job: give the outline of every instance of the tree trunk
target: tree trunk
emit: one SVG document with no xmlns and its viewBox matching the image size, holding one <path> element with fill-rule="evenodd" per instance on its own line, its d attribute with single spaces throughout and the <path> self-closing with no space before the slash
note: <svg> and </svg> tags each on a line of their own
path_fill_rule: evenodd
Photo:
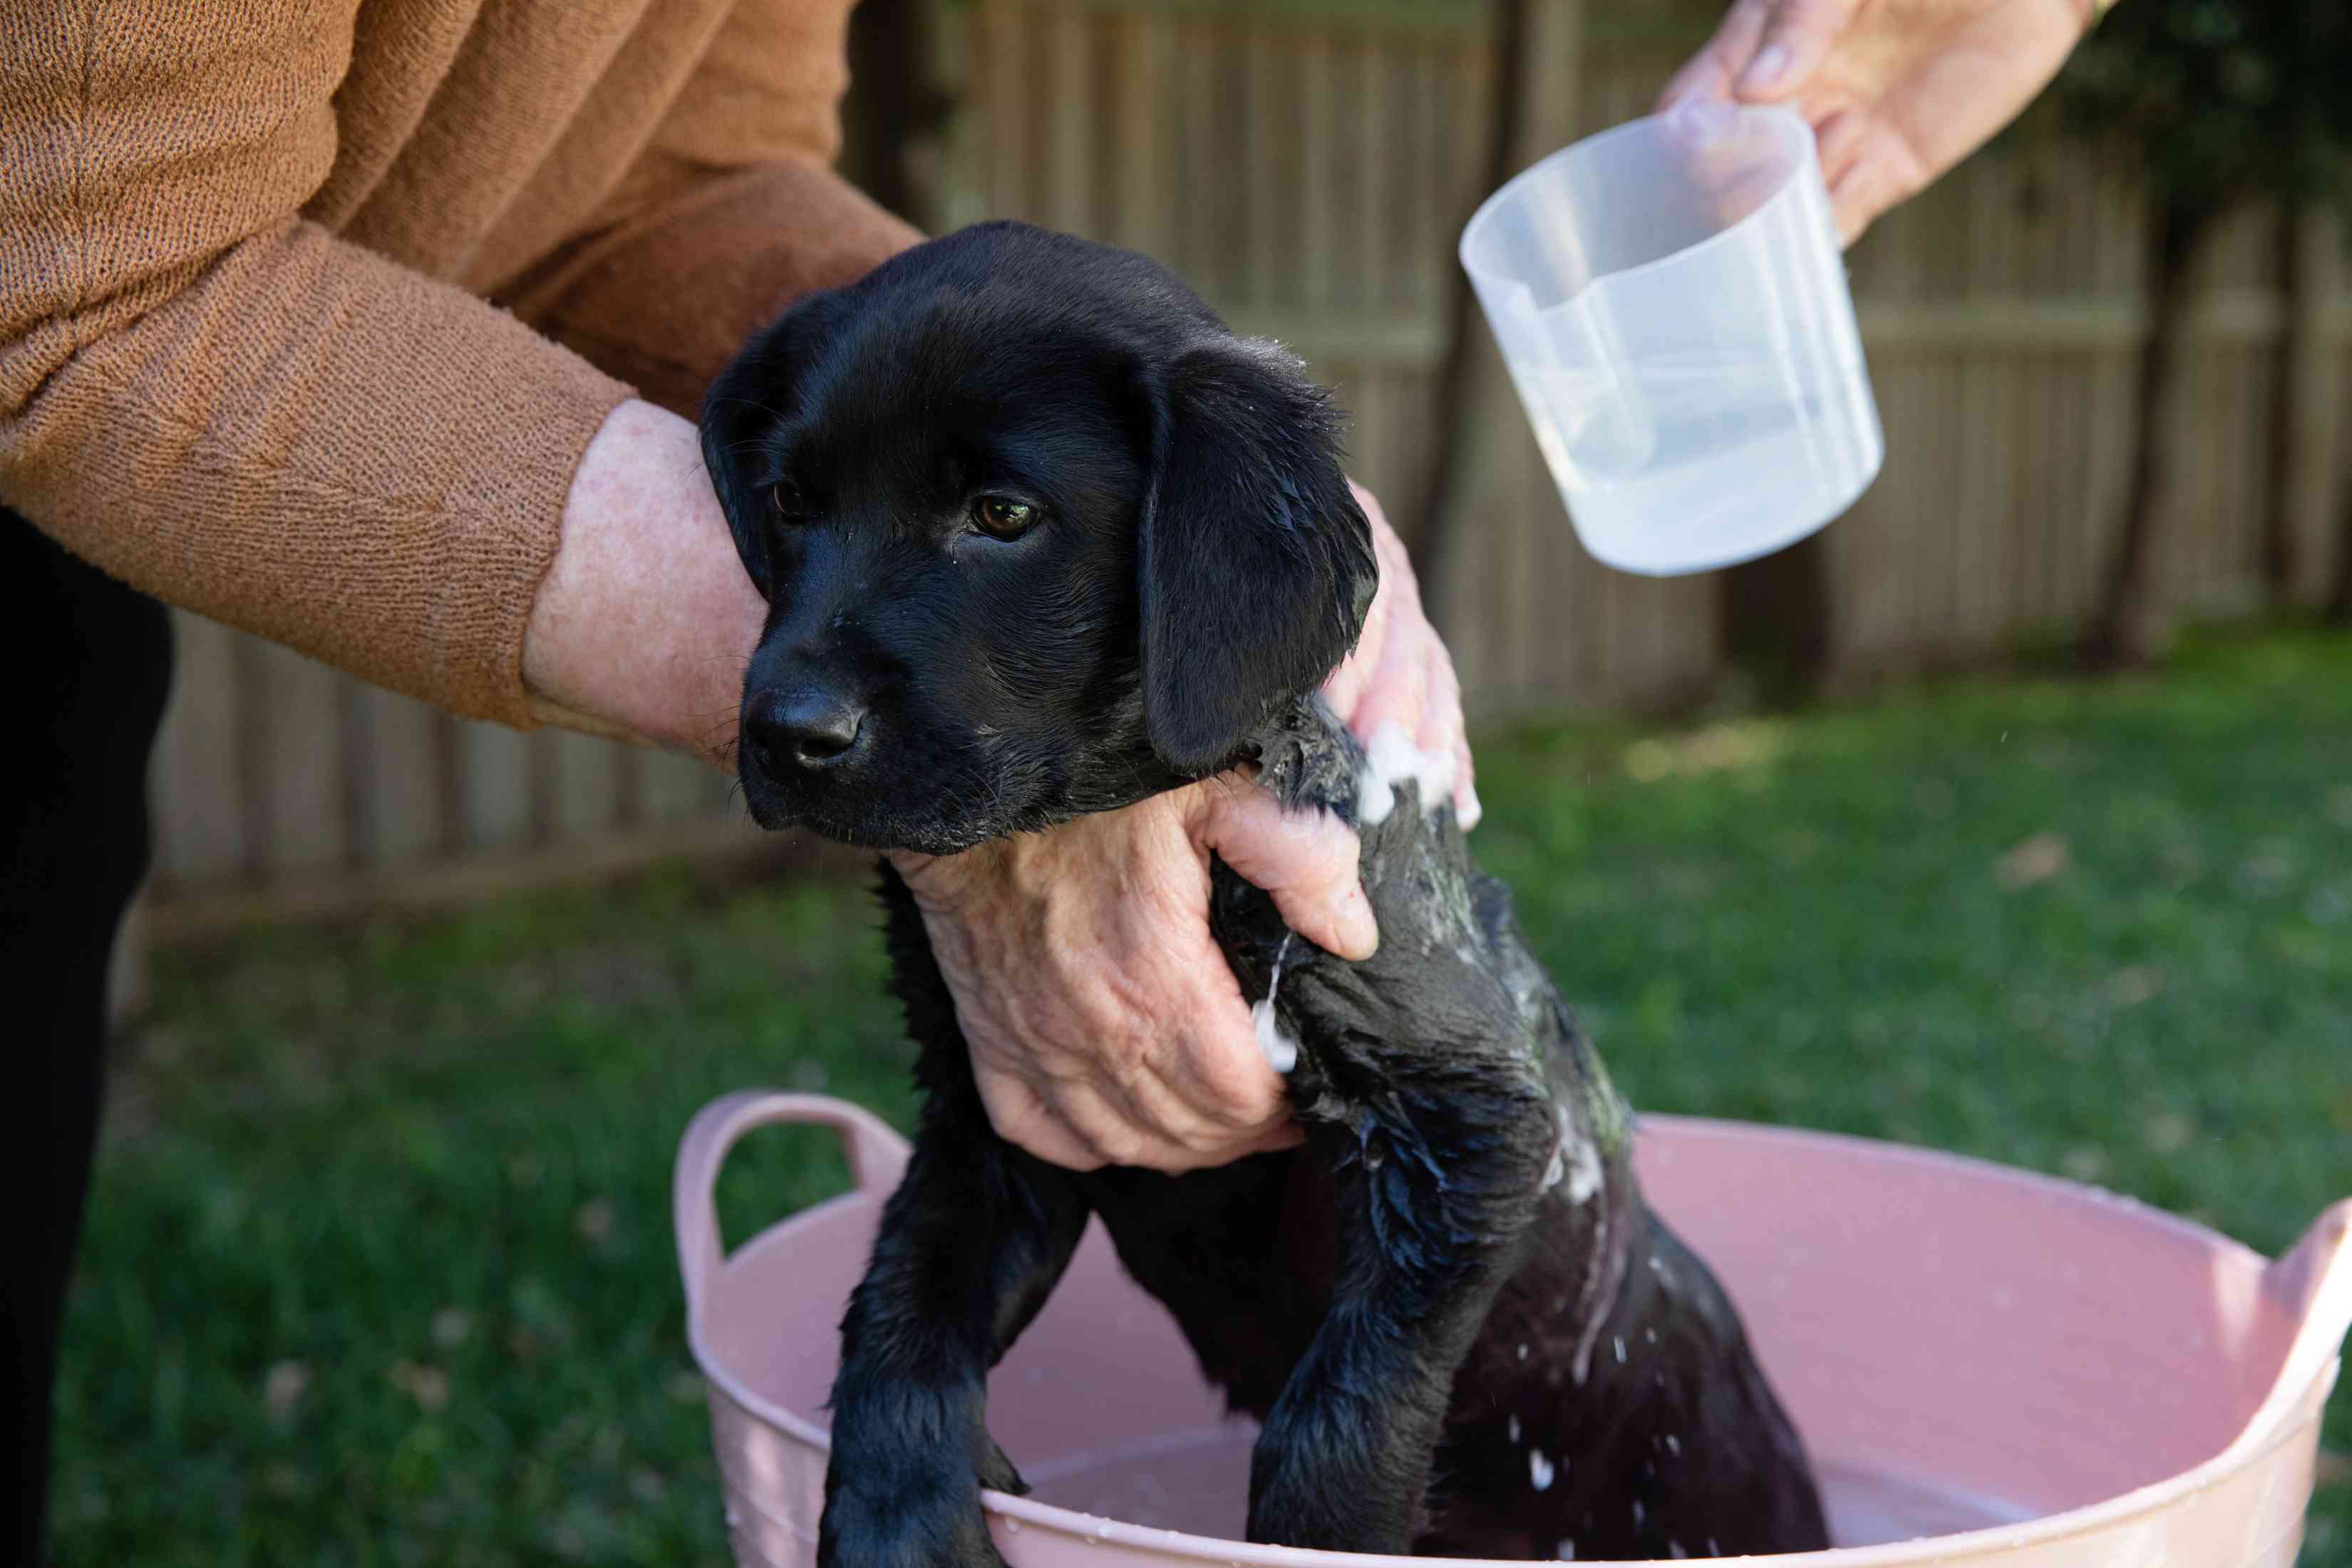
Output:
<svg viewBox="0 0 2352 1568">
<path fill-rule="evenodd" d="M 2149 276 L 2153 298 L 2150 331 L 2141 349 L 2136 412 L 2137 441 L 2122 530 L 2109 557 L 2099 604 L 2081 649 L 2086 662 L 2097 668 L 2147 661 L 2161 651 L 2164 636 L 2155 595 L 2154 568 L 2164 511 L 2169 499 L 2170 460 L 2165 447 L 2165 416 L 2171 406 L 2190 297 L 2191 263 L 2211 226 L 2210 210 L 2167 205 L 2160 207 L 2152 232 Z"/>
<path fill-rule="evenodd" d="M 2304 209 L 2300 202 L 2283 201 L 2274 233 L 2276 278 L 2284 325 L 2273 363 L 2273 387 L 2260 564 L 2267 602 L 2273 611 L 2289 606 L 2294 598 L 2297 571 L 2293 507 L 2297 497 L 2296 467 L 2301 410 L 2297 408 L 2303 346 L 2297 336 L 2311 318 L 2307 293 L 2311 286 L 2302 242 Z"/>
<path fill-rule="evenodd" d="M 1434 603 L 1433 580 L 1441 565 L 1449 531 L 1461 508 L 1457 491 L 1474 419 L 1493 416 L 1474 395 L 1474 372 L 1479 328 L 1477 298 L 1465 270 L 1455 265 L 1449 300 L 1446 348 L 1433 391 L 1441 426 L 1421 504 L 1403 521 L 1400 531 L 1418 576 L 1424 580 L 1424 599 Z M 1496 0 L 1495 89 L 1488 101 L 1480 198 L 1498 188 L 1514 174 L 1524 97 L 1522 58 L 1531 37 L 1531 0 Z"/>
<path fill-rule="evenodd" d="M 1832 660 L 1833 608 L 1827 529 L 1769 555 L 1728 569 L 1718 574 L 1717 617 L 1723 649 L 1733 665 L 1757 682 L 1757 696 L 1769 706 L 1799 705 L 1817 694 Z"/>
<path fill-rule="evenodd" d="M 953 102 L 933 78 L 930 25 L 935 0 L 865 0 L 852 11 L 846 51 L 852 81 L 841 109 L 844 140 L 840 166 L 845 176 L 884 208 L 922 228 L 938 224 L 933 183 L 923 179 L 910 153 L 941 132 Z"/>
<path fill-rule="evenodd" d="M 2325 623 L 2335 627 L 2352 626 L 2352 495 L 2347 495 L 2338 531 L 2337 552 L 2330 592 L 2323 610 Z"/>
</svg>

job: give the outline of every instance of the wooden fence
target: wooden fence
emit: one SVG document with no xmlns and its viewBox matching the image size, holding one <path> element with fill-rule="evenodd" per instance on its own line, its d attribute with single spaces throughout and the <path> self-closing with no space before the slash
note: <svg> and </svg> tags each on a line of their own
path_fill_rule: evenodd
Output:
<svg viewBox="0 0 2352 1568">
<path fill-rule="evenodd" d="M 981 0 L 939 6 L 934 35 L 958 106 L 943 140 L 911 150 L 930 223 L 1013 215 L 1149 249 L 1175 265 L 1239 326 L 1288 342 L 1338 388 L 1351 415 L 1351 467 L 1397 513 L 1419 503 L 1432 465 L 1454 235 L 1476 197 L 1496 60 L 1486 5 L 1454 0 Z M 2044 147 L 1981 158 L 1876 229 L 1851 257 L 1889 448 L 1885 472 L 1861 507 L 1830 531 L 1834 659 L 1861 673 L 1960 660 L 2080 622 L 2116 524 L 2130 456 L 2134 354 L 2145 331 L 2139 200 L 2130 184 L 2071 152 Z M 182 616 L 179 683 L 158 763 L 157 923 L 179 928 L 267 907 L 467 888 L 505 868 L 610 864 L 685 847 L 734 851 L 754 841 L 721 780 L 693 764 L 579 738 L 462 725 L 218 627 Z M 2165 435 L 2184 483 L 2158 557 L 2166 600 L 2191 616 L 2252 607 L 2273 422 L 2286 419 L 2300 587 L 2315 597 L 2331 568 L 2345 437 L 2340 394 L 2352 321 L 2332 238 L 2315 226 L 2300 240 L 2325 283 L 2294 319 L 2273 286 L 2273 225 L 2250 214 L 2213 250 L 2181 396 Z M 1436 607 L 1479 708 L 1635 703 L 1703 686 L 1719 672 L 1716 579 L 1644 580 L 1601 570 L 1582 554 L 1517 409 L 1500 406 L 1475 430 L 1475 496 Z M 1673 56 L 1613 38 L 1568 4 L 1549 6 L 1519 64 L 1546 145 L 1643 112 Z"/>
</svg>

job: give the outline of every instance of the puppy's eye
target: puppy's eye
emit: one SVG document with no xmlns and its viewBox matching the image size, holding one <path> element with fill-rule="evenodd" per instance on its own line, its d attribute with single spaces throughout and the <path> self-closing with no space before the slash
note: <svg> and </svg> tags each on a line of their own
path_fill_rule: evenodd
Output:
<svg viewBox="0 0 2352 1568">
<path fill-rule="evenodd" d="M 796 486 L 788 480 L 777 483 L 771 489 L 772 510 L 778 521 L 789 524 L 805 521 L 808 510 L 804 498 Z"/>
<path fill-rule="evenodd" d="M 974 501 L 971 514 L 974 525 L 994 537 L 1004 540 L 1017 538 L 1034 525 L 1039 512 L 1034 505 L 1001 496 L 983 496 Z"/>
</svg>

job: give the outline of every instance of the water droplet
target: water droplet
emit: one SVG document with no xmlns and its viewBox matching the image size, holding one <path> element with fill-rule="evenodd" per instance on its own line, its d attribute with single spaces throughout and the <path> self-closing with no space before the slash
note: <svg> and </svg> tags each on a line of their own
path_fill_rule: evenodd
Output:
<svg viewBox="0 0 2352 1568">
<path fill-rule="evenodd" d="M 1622 1335 L 1612 1336 L 1612 1345 L 1616 1362 L 1622 1365 L 1626 1363 L 1627 1354 L 1625 1344 Z"/>
<path fill-rule="evenodd" d="M 1571 1562 L 1576 1560 L 1575 1541 L 1571 1538 L 1562 1538 L 1558 1543 L 1556 1554 L 1560 1561 Z"/>
<path fill-rule="evenodd" d="M 1668 1434 L 1664 1438 L 1665 1445 L 1670 1454 L 1679 1456 L 1681 1452 L 1681 1445 L 1677 1435 Z"/>
<path fill-rule="evenodd" d="M 1529 1456 L 1529 1466 L 1531 1483 L 1534 1489 L 1538 1491 L 1547 1490 L 1553 1482 L 1556 1473 L 1555 1467 L 1540 1449 L 1531 1449 Z"/>
<path fill-rule="evenodd" d="M 1021 1522 L 1016 1519 L 1005 1517 L 1003 1521 L 1004 1528 L 1008 1533 L 1018 1533 L 1022 1528 Z"/>
<path fill-rule="evenodd" d="M 1519 1343 L 1517 1348 L 1517 1356 L 1519 1361 L 1524 1362 L 1529 1357 L 1529 1346 L 1525 1343 Z"/>
<path fill-rule="evenodd" d="M 1643 1525 L 1645 1515 L 1645 1507 L 1640 1500 L 1634 1500 L 1630 1507 L 1633 1525 L 1638 1530 Z"/>
</svg>

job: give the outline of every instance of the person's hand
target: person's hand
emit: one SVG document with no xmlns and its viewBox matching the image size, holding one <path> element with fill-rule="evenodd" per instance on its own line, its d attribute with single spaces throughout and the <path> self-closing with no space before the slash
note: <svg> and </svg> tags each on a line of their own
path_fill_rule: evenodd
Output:
<svg viewBox="0 0 2352 1568">
<path fill-rule="evenodd" d="M 894 857 L 921 910 L 971 1049 L 975 1079 L 997 1132 L 1042 1159 L 1078 1170 L 1113 1163 L 1179 1172 L 1298 1142 L 1276 1074 L 1259 1047 L 1254 1020 L 1208 925 L 1210 852 L 1273 895 L 1286 921 L 1307 940 L 1351 960 L 1370 956 L 1378 935 L 1358 877 L 1358 841 L 1335 817 L 1286 814 L 1269 792 L 1234 773 L 1035 835 L 987 844 L 953 857 Z M 1357 648 L 1325 689 L 1336 712 L 1363 737 L 1393 721 L 1424 751 L 1458 757 L 1457 797 L 1465 823 L 1476 816 L 1456 681 L 1445 651 L 1423 616 L 1405 554 L 1370 496 L 1358 491 L 1373 523 L 1382 578 Z"/>
<path fill-rule="evenodd" d="M 1672 79 L 1660 100 L 1662 110 L 1706 98 L 1752 103 L 1793 103 L 1813 127 L 1841 236 L 1851 244 L 1876 217 L 1933 182 L 2014 119 L 2053 78 L 2104 6 L 2096 0 L 1736 0 L 1711 40 Z"/>
<path fill-rule="evenodd" d="M 1356 485 L 1352 489 L 1371 525 L 1381 580 L 1356 648 L 1327 681 L 1322 693 L 1336 715 L 1368 745 L 1385 724 L 1395 723 L 1422 753 L 1454 759 L 1454 795 L 1459 821 L 1465 831 L 1475 826 L 1483 811 L 1474 785 L 1474 767 L 1466 738 L 1459 683 L 1449 654 L 1425 616 L 1407 552 L 1373 495 Z"/>
</svg>

